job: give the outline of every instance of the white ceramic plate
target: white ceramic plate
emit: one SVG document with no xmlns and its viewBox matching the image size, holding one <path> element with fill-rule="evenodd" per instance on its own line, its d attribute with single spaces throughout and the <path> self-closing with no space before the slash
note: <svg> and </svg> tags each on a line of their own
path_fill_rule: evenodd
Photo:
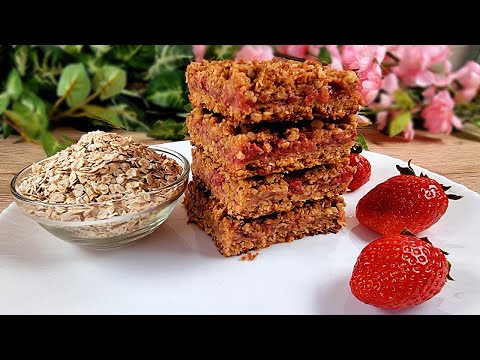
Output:
<svg viewBox="0 0 480 360">
<path fill-rule="evenodd" d="M 381 154 L 365 152 L 372 165 L 372 178 L 364 187 L 346 196 L 348 225 L 337 234 L 312 236 L 286 244 L 277 244 L 262 250 L 254 261 L 240 261 L 239 257 L 225 258 L 218 253 L 210 238 L 193 224 L 188 224 L 184 207 L 180 202 L 169 218 L 155 233 L 127 247 L 111 251 L 89 251 L 56 239 L 27 217 L 13 204 L 0 215 L 0 313 L 5 314 L 385 314 L 392 313 L 360 303 L 349 291 L 349 279 L 357 257 L 364 246 L 379 235 L 358 224 L 354 212 L 358 199 L 378 183 L 396 174 L 395 165 L 406 163 Z M 446 185 L 452 185 L 451 191 L 464 196 L 460 201 L 451 201 L 446 215 L 430 229 L 422 234 L 449 253 L 454 281 L 449 281 L 440 293 L 428 302 L 400 313 L 405 314 L 480 314 L 480 240 L 478 226 L 480 211 L 480 195 L 439 175 L 414 166 L 416 172 L 421 170 Z M 164 146 L 178 151 L 190 159 L 190 146 L 188 142 L 176 142 Z"/>
</svg>

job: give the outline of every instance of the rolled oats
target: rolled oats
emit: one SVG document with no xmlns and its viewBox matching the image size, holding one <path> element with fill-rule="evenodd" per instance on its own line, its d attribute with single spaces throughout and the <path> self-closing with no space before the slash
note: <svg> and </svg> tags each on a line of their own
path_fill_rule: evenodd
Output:
<svg viewBox="0 0 480 360">
<path fill-rule="evenodd" d="M 54 155 L 42 163 L 33 165 L 30 173 L 20 181 L 17 191 L 26 198 L 49 204 L 41 205 L 24 205 L 24 209 L 29 213 L 47 220 L 58 220 L 66 222 L 90 221 L 113 218 L 117 216 L 132 214 L 142 211 L 138 217 L 132 216 L 126 221 L 111 222 L 103 225 L 87 225 L 76 228 L 72 227 L 67 231 L 76 232 L 75 236 L 86 237 L 105 237 L 116 236 L 137 230 L 148 223 L 153 214 L 143 211 L 164 203 L 168 206 L 167 199 L 176 199 L 184 189 L 180 187 L 164 188 L 179 179 L 183 169 L 176 161 L 151 149 L 146 145 L 138 143 L 114 133 L 95 131 L 83 135 L 77 143 Z"/>
</svg>

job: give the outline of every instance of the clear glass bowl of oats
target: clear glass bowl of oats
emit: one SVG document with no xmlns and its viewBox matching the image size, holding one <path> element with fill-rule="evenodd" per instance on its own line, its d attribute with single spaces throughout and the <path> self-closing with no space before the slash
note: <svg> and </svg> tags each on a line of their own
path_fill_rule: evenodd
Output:
<svg viewBox="0 0 480 360">
<path fill-rule="evenodd" d="M 82 137 L 75 150 L 63 151 L 51 157 L 33 164 L 19 172 L 11 181 L 11 191 L 17 204 L 23 213 L 34 220 L 43 228 L 60 239 L 92 249 L 109 249 L 125 246 L 155 231 L 167 218 L 173 210 L 179 198 L 185 191 L 189 176 L 190 164 L 184 156 L 173 150 L 155 146 L 130 149 L 131 144 L 120 141 L 119 148 L 126 147 L 128 151 L 102 151 L 101 160 L 97 162 L 90 159 L 91 153 L 99 149 L 90 148 L 90 153 L 85 144 L 78 145 L 82 141 Z M 112 142 L 108 136 L 105 141 Z M 96 140 L 91 140 L 92 145 Z"/>
</svg>

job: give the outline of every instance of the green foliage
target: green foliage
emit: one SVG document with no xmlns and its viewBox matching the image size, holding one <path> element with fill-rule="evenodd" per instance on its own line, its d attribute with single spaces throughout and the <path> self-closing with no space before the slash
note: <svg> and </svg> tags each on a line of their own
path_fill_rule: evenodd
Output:
<svg viewBox="0 0 480 360">
<path fill-rule="evenodd" d="M 67 65 L 63 71 L 60 78 L 57 89 L 57 95 L 66 99 L 68 106 L 75 107 L 81 104 L 87 97 L 91 90 L 91 86 L 90 79 L 83 64 L 80 63 L 76 64 Z"/>
<path fill-rule="evenodd" d="M 394 95 L 394 99 L 398 107 L 403 110 L 410 111 L 415 107 L 415 103 L 413 99 L 411 97 L 408 92 L 400 89 L 397 90 L 396 89 L 393 95 Z"/>
<path fill-rule="evenodd" d="M 363 150 L 369 150 L 366 140 L 362 134 L 360 133 L 358 133 L 355 139 L 355 142 L 359 144 L 361 146 Z"/>
<path fill-rule="evenodd" d="M 126 72 L 118 67 L 112 66 L 104 66 L 96 73 L 93 82 L 94 90 L 100 94 L 100 100 L 105 100 L 115 96 L 121 92 L 125 88 L 126 84 Z"/>
<path fill-rule="evenodd" d="M 239 50 L 241 46 L 239 45 L 209 45 L 206 50 L 204 58 L 208 60 L 223 60 L 232 58 L 235 53 Z"/>
<path fill-rule="evenodd" d="M 9 96 L 13 99 L 15 100 L 21 95 L 23 88 L 21 79 L 17 69 L 13 68 L 7 78 L 6 85 L 6 91 Z"/>
<path fill-rule="evenodd" d="M 170 71 L 165 71 L 160 73 L 154 78 L 150 82 L 145 94 L 145 98 L 151 102 L 157 105 L 168 108 L 181 109 L 188 103 L 185 91 L 185 72 L 178 70 L 172 70 Z"/>
<path fill-rule="evenodd" d="M 193 53 L 191 45 L 179 45 L 175 46 L 169 45 L 155 45 L 155 58 L 153 63 L 148 70 L 146 78 L 148 79 L 152 79 L 163 72 L 181 68 L 182 67 L 187 65 L 193 58 Z"/>
<path fill-rule="evenodd" d="M 184 138 L 187 133 L 187 129 L 185 123 L 176 121 L 171 118 L 164 120 L 159 120 L 154 124 L 153 128 L 149 131 L 148 136 L 158 139 L 167 139 L 180 140 L 184 139 Z"/>
<path fill-rule="evenodd" d="M 328 65 L 332 63 L 332 60 L 331 55 L 329 51 L 326 47 L 321 47 L 321 48 L 318 55 L 318 60 L 324 65 Z"/>
<path fill-rule="evenodd" d="M 10 95 L 7 93 L 4 93 L 0 94 L 0 115 L 3 113 L 8 106 L 10 101 Z"/>
<path fill-rule="evenodd" d="M 0 129 L 5 139 L 13 132 L 21 135 L 28 141 L 42 145 L 47 155 L 51 155 L 69 145 L 71 140 L 53 136 L 51 131 L 65 121 L 70 125 L 82 127 L 87 121 L 90 128 L 107 129 L 117 128 L 147 132 L 149 136 L 161 139 L 183 139 L 186 134 L 185 118 L 191 109 L 188 99 L 185 78 L 185 68 L 193 59 L 192 45 L 68 45 L 64 46 L 42 45 L 0 45 Z M 206 57 L 213 59 L 231 58 L 240 47 L 236 45 L 214 45 L 208 47 Z"/>
<path fill-rule="evenodd" d="M 404 111 L 395 116 L 389 125 L 389 136 L 392 137 L 397 135 L 406 129 L 411 119 L 411 112 L 409 111 Z"/>
</svg>

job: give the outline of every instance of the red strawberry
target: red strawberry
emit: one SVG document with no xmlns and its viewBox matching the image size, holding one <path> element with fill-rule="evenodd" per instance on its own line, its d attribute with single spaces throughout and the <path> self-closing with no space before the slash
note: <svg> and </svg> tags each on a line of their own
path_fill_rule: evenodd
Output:
<svg viewBox="0 0 480 360">
<path fill-rule="evenodd" d="M 408 168 L 402 168 L 397 165 L 397 169 L 401 172 L 401 175 L 395 176 L 381 183 L 367 193 L 358 203 L 356 209 L 356 216 L 359 222 L 370 229 L 384 235 L 392 235 L 400 233 L 405 227 L 416 234 L 429 228 L 439 220 L 446 212 L 448 205 L 448 199 L 458 199 L 462 197 L 444 192 L 450 188 L 443 186 L 436 181 L 423 174 L 416 176 L 408 161 Z"/>
<path fill-rule="evenodd" d="M 354 267 L 350 283 L 351 291 L 356 298 L 367 304 L 387 309 L 400 310 L 420 304 L 430 299 L 439 293 L 445 284 L 447 279 L 454 280 L 449 277 L 450 263 L 446 260 L 445 253 L 440 249 L 435 247 L 425 238 L 420 239 L 412 235 L 396 235 L 382 237 L 369 243 L 361 252 Z"/>
<path fill-rule="evenodd" d="M 356 167 L 356 171 L 351 171 L 350 168 L 346 168 L 343 170 L 342 177 L 347 178 L 353 178 L 350 182 L 348 188 L 350 192 L 359 188 L 369 181 L 371 174 L 371 166 L 369 161 L 359 153 L 363 152 L 360 144 L 355 143 L 355 145 L 351 148 L 350 161 L 350 165 Z"/>
<path fill-rule="evenodd" d="M 369 181 L 371 174 L 371 166 L 369 162 L 366 158 L 359 154 L 355 153 L 350 153 L 350 166 L 356 166 L 356 170 L 353 175 L 353 178 L 348 187 L 350 191 L 356 190 L 362 186 Z"/>
</svg>

